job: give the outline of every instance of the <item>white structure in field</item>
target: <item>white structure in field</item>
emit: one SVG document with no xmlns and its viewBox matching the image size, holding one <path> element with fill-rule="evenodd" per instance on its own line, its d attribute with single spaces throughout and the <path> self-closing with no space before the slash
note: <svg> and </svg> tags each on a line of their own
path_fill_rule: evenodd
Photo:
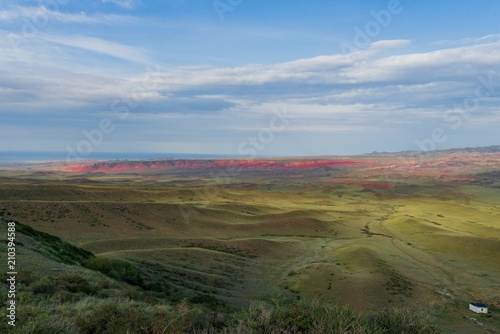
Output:
<svg viewBox="0 0 500 334">
<path fill-rule="evenodd" d="M 470 303 L 469 306 L 469 310 L 470 310 L 476 313 L 488 313 L 488 310 L 487 305 L 480 303 Z"/>
</svg>

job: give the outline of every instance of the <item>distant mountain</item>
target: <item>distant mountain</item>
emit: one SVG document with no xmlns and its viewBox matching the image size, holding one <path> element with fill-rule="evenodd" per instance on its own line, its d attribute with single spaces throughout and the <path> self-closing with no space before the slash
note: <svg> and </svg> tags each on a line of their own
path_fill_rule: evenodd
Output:
<svg viewBox="0 0 500 334">
<path fill-rule="evenodd" d="M 459 152 L 474 153 L 500 153 L 500 145 L 495 145 L 497 146 L 477 147 L 457 148 L 438 150 L 437 150 L 433 152 L 440 153 L 455 153 Z"/>
<path fill-rule="evenodd" d="M 367 155 L 409 155 L 422 154 L 427 155 L 439 153 L 445 153 L 443 154 L 452 153 L 461 153 L 459 152 L 466 153 L 500 153 L 500 145 L 491 145 L 493 146 L 479 147 L 453 148 L 447 149 L 443 149 L 424 151 L 411 151 L 389 152 L 373 152 Z"/>
</svg>

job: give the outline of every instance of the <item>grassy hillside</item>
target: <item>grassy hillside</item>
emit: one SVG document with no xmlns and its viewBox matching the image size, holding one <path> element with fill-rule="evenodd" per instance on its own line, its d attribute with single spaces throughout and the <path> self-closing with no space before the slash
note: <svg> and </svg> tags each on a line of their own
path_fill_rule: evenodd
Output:
<svg viewBox="0 0 500 334">
<path fill-rule="evenodd" d="M 52 235 L 35 230 L 17 221 L 16 228 L 18 261 L 24 269 L 19 270 L 17 277 L 17 321 L 15 327 L 8 326 L 4 320 L 0 325 L 1 333 L 70 333 L 214 333 L 423 333 L 439 333 L 439 327 L 428 323 L 427 315 L 407 309 L 392 309 L 377 313 L 358 314 L 350 310 L 316 302 L 309 303 L 278 298 L 269 303 L 257 303 L 244 310 L 229 309 L 223 302 L 204 294 L 180 300 L 169 293 L 170 276 L 163 282 L 150 276 L 143 264 L 112 259 L 101 256 L 96 257 L 92 253 L 71 245 Z M 5 296 L 7 292 L 7 285 L 1 284 L 0 293 Z M 2 307 L 2 318 L 6 316 L 6 308 Z M 5 251 L 6 247 L 2 242 L 1 251 Z M 1 227 L 6 230 L 6 221 Z"/>
</svg>

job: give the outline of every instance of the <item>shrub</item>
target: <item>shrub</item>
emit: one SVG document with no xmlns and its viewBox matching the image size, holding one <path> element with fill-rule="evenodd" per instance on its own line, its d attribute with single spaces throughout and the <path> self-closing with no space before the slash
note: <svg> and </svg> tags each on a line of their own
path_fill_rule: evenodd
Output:
<svg viewBox="0 0 500 334">
<path fill-rule="evenodd" d="M 68 333 L 74 334 L 78 333 L 77 329 L 71 320 L 66 318 L 61 317 L 47 314 L 43 315 L 29 319 L 23 327 L 22 333 L 25 334 L 70 334 Z"/>
<path fill-rule="evenodd" d="M 104 300 L 97 303 L 89 303 L 84 301 L 77 306 L 79 310 L 75 319 L 75 323 L 79 329 L 79 333 L 85 334 L 106 333 L 166 333 L 188 333 L 195 320 L 199 317 L 201 313 L 186 305 L 177 308 L 161 305 L 152 306 L 145 303 L 141 303 L 128 300 L 119 301 L 115 300 Z"/>
<path fill-rule="evenodd" d="M 435 325 L 431 324 L 428 318 L 407 309 L 397 309 L 383 311 L 365 316 L 356 313 L 345 307 L 339 307 L 315 302 L 311 303 L 296 301 L 281 301 L 273 306 L 262 304 L 253 304 L 246 310 L 236 313 L 223 332 L 228 333 L 267 333 L 271 334 L 286 333 L 304 333 L 317 334 L 328 333 L 333 334 L 337 333 L 364 334 L 433 334 L 440 333 L 440 329 Z"/>
<path fill-rule="evenodd" d="M 278 333 L 309 333 L 313 334 L 328 333 L 351 333 L 355 334 L 370 333 L 378 334 L 383 332 L 370 331 L 367 324 L 363 323 L 362 319 L 349 309 L 324 304 L 314 303 L 308 303 L 297 301 L 283 301 L 271 306 L 260 303 L 251 305 L 248 309 L 240 312 L 235 315 L 229 325 L 225 330 L 225 333 L 267 333 L 271 334 Z"/>
<path fill-rule="evenodd" d="M 87 280 L 76 274 L 66 274 L 59 277 L 46 276 L 42 277 L 37 281 L 33 282 L 30 286 L 33 293 L 38 294 L 53 294 L 57 292 L 63 291 L 67 291 L 73 293 L 81 293 L 90 294 L 95 293 L 95 289 L 89 284 Z"/>
<path fill-rule="evenodd" d="M 84 266 L 90 269 L 99 271 L 108 276 L 117 280 L 125 282 L 134 285 L 139 285 L 139 286 L 143 284 L 143 280 L 138 269 L 132 264 L 126 261 L 120 260 L 110 259 L 102 257 L 94 257 L 89 259 L 84 262 Z"/>
<path fill-rule="evenodd" d="M 99 284 L 100 288 L 105 289 L 110 289 L 112 285 L 112 282 L 108 279 L 103 279 L 99 281 Z"/>
<path fill-rule="evenodd" d="M 59 284 L 58 283 L 58 282 L 54 277 L 50 276 L 41 277 L 38 281 L 34 282 L 31 286 L 33 293 L 38 294 L 51 294 L 55 293 L 58 289 Z"/>
<path fill-rule="evenodd" d="M 17 282 L 19 282 L 28 285 L 32 283 L 34 281 L 33 274 L 31 271 L 23 270 L 19 270 L 17 273 L 16 278 Z"/>
<path fill-rule="evenodd" d="M 395 308 L 380 311 L 367 316 L 367 321 L 372 327 L 381 329 L 384 333 L 391 334 L 429 334 L 440 333 L 441 331 L 439 327 L 431 322 L 428 315 L 417 312 L 407 308 Z"/>
<path fill-rule="evenodd" d="M 68 291 L 75 293 L 79 293 L 81 292 L 86 294 L 90 294 L 95 292 L 95 291 L 88 282 L 87 280 L 80 276 L 75 274 L 64 274 L 66 275 L 62 275 L 59 279 L 66 287 Z"/>
<path fill-rule="evenodd" d="M 189 302 L 193 304 L 203 304 L 209 306 L 213 308 L 225 307 L 226 305 L 225 303 L 214 297 L 210 295 L 204 294 L 205 295 L 201 295 L 193 297 L 189 299 Z"/>
</svg>

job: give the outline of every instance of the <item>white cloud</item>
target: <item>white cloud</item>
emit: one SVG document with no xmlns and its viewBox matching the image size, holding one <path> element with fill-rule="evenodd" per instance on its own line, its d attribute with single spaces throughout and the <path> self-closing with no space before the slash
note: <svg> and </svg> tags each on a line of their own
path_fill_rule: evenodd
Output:
<svg viewBox="0 0 500 334">
<path fill-rule="evenodd" d="M 348 55 L 340 55 L 322 56 L 292 61 L 274 65 L 251 64 L 232 68 L 201 67 L 197 68 L 184 67 L 160 74 L 158 79 L 164 86 L 168 86 L 177 91 L 195 89 L 202 90 L 207 89 L 213 91 L 228 89 L 237 93 L 245 94 L 259 87 L 280 90 L 283 98 L 287 91 L 296 94 L 301 94 L 300 87 L 305 88 L 311 85 L 331 86 L 331 89 L 340 89 L 344 92 L 351 90 L 346 86 L 370 84 L 379 84 L 374 89 L 390 84 L 412 85 L 446 81 L 450 83 L 468 81 L 474 83 L 478 75 L 500 65 L 500 43 L 493 43 L 464 47 L 443 49 L 424 53 L 417 53 L 394 56 L 375 57 L 373 52 L 410 44 L 407 40 L 383 41 L 375 44 L 373 49 Z M 314 90 L 306 93 L 314 95 Z M 325 87 L 321 94 L 325 93 Z"/>
<path fill-rule="evenodd" d="M 27 7 L 20 6 L 0 11 L 0 21 L 11 21 L 19 19 L 26 19 L 37 27 L 48 25 L 51 21 L 55 21 L 63 23 L 86 24 L 109 24 L 124 23 L 132 21 L 134 19 L 129 16 L 110 14 L 111 15 L 101 14 L 89 15 L 83 12 L 77 13 L 66 13 L 49 9 L 43 6 L 35 7 Z"/>
<path fill-rule="evenodd" d="M 64 36 L 59 36 L 43 35 L 41 38 L 47 41 L 67 46 L 74 47 L 90 51 L 99 53 L 137 63 L 141 63 L 145 64 L 150 62 L 149 61 L 145 51 L 138 48 L 98 38 L 78 35 Z"/>
<path fill-rule="evenodd" d="M 9 21 L 17 17 L 17 15 L 11 11 L 2 10 L 1 12 L 0 10 L 0 21 Z"/>
<path fill-rule="evenodd" d="M 436 45 L 447 45 L 451 46 L 464 45 L 468 45 L 484 43 L 489 42 L 496 42 L 500 40 L 500 34 L 491 34 L 484 36 L 480 37 L 476 37 L 466 38 L 458 40 L 443 40 L 437 41 L 433 44 Z"/>
<path fill-rule="evenodd" d="M 127 9 L 132 9 L 136 7 L 139 3 L 139 1 L 137 0 L 102 0 L 103 3 L 112 3 L 120 7 Z"/>
<path fill-rule="evenodd" d="M 370 44 L 369 49 L 374 50 L 388 50 L 392 49 L 403 48 L 408 46 L 412 43 L 410 42 L 412 41 L 401 39 L 397 40 L 382 40 L 374 42 Z"/>
<path fill-rule="evenodd" d="M 409 45 L 408 40 L 379 41 L 369 50 L 349 55 L 328 55 L 296 60 L 272 65 L 252 64 L 229 68 L 206 66 L 179 67 L 168 70 L 154 68 L 154 84 L 142 95 L 141 106 L 131 112 L 141 114 L 143 119 L 183 119 L 195 115 L 219 115 L 244 119 L 264 117 L 285 105 L 291 118 L 298 122 L 294 129 L 305 132 L 309 128 L 319 132 L 336 131 L 364 131 L 365 127 L 389 127 L 403 124 L 407 126 L 422 124 L 427 120 L 440 120 L 443 113 L 453 108 L 454 103 L 474 94 L 479 75 L 487 75 L 489 69 L 500 67 L 500 45 L 496 43 L 485 43 L 473 46 L 443 49 L 431 52 L 390 56 L 376 52 Z M 150 74 L 146 72 L 114 78 L 103 69 L 102 74 L 95 67 L 86 75 L 69 67 L 64 71 L 49 70 L 58 67 L 55 59 L 53 64 L 45 63 L 43 68 L 53 74 L 10 72 L 0 78 L 0 96 L 12 106 L 16 104 L 30 110 L 40 108 L 83 108 L 87 113 L 95 112 L 97 104 L 102 112 L 107 112 L 111 103 L 144 82 Z M 78 48 L 143 64 L 149 60 L 144 50 L 118 43 L 97 38 L 64 35 L 66 36 L 42 36 L 43 41 Z M 494 103 L 485 99 L 481 108 L 487 108 Z M 209 111 L 207 101 L 214 101 Z M 42 70 L 33 66 L 33 72 Z M 53 48 L 45 48 L 48 53 Z M 324 121 L 331 123 L 313 123 Z"/>
<path fill-rule="evenodd" d="M 347 71 L 343 72 L 342 77 L 358 83 L 379 82 L 394 80 L 407 80 L 411 81 L 425 79 L 441 77 L 442 79 L 449 78 L 462 78 L 466 76 L 471 77 L 476 76 L 487 69 L 496 67 L 500 65 L 500 42 L 463 47 L 443 49 L 430 52 L 392 56 L 387 57 L 366 62 L 358 63 Z"/>
</svg>

